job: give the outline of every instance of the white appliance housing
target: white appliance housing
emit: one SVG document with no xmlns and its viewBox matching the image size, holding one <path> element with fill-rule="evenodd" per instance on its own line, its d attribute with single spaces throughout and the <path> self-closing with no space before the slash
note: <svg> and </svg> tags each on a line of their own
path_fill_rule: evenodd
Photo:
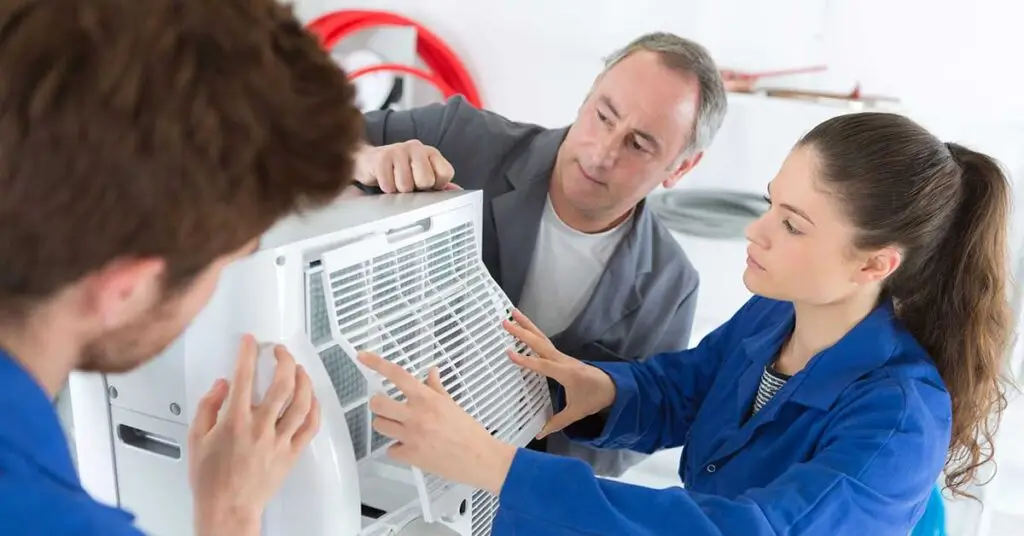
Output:
<svg viewBox="0 0 1024 536">
<path fill-rule="evenodd" d="M 497 507 L 496 497 L 395 462 L 385 454 L 389 441 L 371 430 L 367 399 L 376 391 L 400 398 L 396 388 L 354 362 L 355 350 L 374 351 L 423 379 L 431 366 L 440 367 L 442 382 L 458 403 L 502 441 L 525 446 L 552 413 L 546 379 L 511 364 L 504 352 L 508 348 L 527 349 L 503 330 L 499 321 L 510 317 L 511 305 L 480 260 L 482 200 L 481 192 L 454 191 L 344 198 L 321 210 L 284 220 L 262 236 L 259 251 L 227 268 L 213 298 L 185 333 L 157 359 L 127 374 L 74 373 L 69 386 L 75 434 L 75 449 L 84 487 L 98 499 L 133 512 L 141 529 L 158 536 L 193 534 L 192 497 L 188 483 L 187 431 L 199 400 L 217 378 L 232 378 L 240 336 L 251 332 L 261 343 L 284 342 L 309 373 L 322 406 L 322 428 L 264 514 L 264 536 L 441 534 L 486 536 Z M 270 352 L 261 352 L 256 379 L 258 397 L 266 390 L 275 363 Z"/>
</svg>

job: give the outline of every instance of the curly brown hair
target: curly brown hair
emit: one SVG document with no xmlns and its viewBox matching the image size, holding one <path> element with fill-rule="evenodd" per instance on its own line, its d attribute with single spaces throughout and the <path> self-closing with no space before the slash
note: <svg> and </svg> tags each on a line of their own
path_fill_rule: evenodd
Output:
<svg viewBox="0 0 1024 536">
<path fill-rule="evenodd" d="M 290 11 L 274 0 L 181 1 L 177 0 L 1 0 L 0 5 L 0 255 L 0 313 L 19 316 L 29 307 L 119 258 L 164 258 L 169 289 L 186 283 L 218 258 L 240 249 L 287 213 L 332 201 L 351 180 L 355 151 L 363 135 L 363 117 L 355 106 L 355 88 Z"/>
</svg>

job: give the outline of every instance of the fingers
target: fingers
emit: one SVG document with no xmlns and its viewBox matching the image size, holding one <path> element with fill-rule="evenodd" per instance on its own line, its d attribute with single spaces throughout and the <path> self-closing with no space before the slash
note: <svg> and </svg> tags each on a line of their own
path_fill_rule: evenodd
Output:
<svg viewBox="0 0 1024 536">
<path fill-rule="evenodd" d="M 525 315 L 519 309 L 512 309 L 512 315 L 513 319 L 527 330 L 535 335 L 546 339 L 546 337 L 540 329 Z"/>
<path fill-rule="evenodd" d="M 423 147 L 424 150 L 412 151 L 410 158 L 410 168 L 413 188 L 417 190 L 427 190 L 435 187 L 435 173 L 430 158 L 430 151 L 437 152 L 436 150 L 430 147 Z"/>
<path fill-rule="evenodd" d="M 384 417 L 377 416 L 372 421 L 372 428 L 379 433 L 389 438 L 401 441 L 403 437 L 403 432 L 404 428 L 402 424 L 396 421 L 391 420 Z"/>
<path fill-rule="evenodd" d="M 232 411 L 239 414 L 244 414 L 250 412 L 257 354 L 257 344 L 254 338 L 249 334 L 242 336 L 241 345 L 237 359 L 235 372 L 231 394 L 228 404 Z"/>
<path fill-rule="evenodd" d="M 415 184 L 413 176 L 412 168 L 410 164 L 410 156 L 406 156 L 402 158 L 397 158 L 392 162 L 393 174 L 393 178 L 396 192 L 407 193 L 415 190 Z"/>
<path fill-rule="evenodd" d="M 375 415 L 386 418 L 393 421 L 400 422 L 406 421 L 410 415 L 408 407 L 404 402 L 397 401 L 385 395 L 378 394 L 370 398 L 369 405 L 370 411 Z"/>
<path fill-rule="evenodd" d="M 528 346 L 543 359 L 552 360 L 557 360 L 560 356 L 560 354 L 550 341 L 542 335 L 538 335 L 522 327 L 504 320 L 503 325 L 508 332 L 514 337 L 524 343 Z"/>
<path fill-rule="evenodd" d="M 367 186 L 378 186 L 376 168 L 378 161 L 378 148 L 368 144 L 362 144 L 357 151 L 355 157 L 355 164 L 354 177 L 358 182 Z"/>
<path fill-rule="evenodd" d="M 277 423 L 277 429 L 279 433 L 290 439 L 292 435 L 296 433 L 306 420 L 313 403 L 314 395 L 311 381 L 304 368 L 300 366 L 295 368 L 295 386 L 293 399 Z"/>
<path fill-rule="evenodd" d="M 272 428 L 281 415 L 285 407 L 294 397 L 296 386 L 296 363 L 291 354 L 281 344 L 274 347 L 274 354 L 277 361 L 273 380 L 263 400 L 259 403 L 256 418 Z"/>
<path fill-rule="evenodd" d="M 358 357 L 359 361 L 372 370 L 380 374 L 385 378 L 391 381 L 409 400 L 418 397 L 426 387 L 422 384 L 413 376 L 400 366 L 384 359 L 377 355 L 367 352 L 359 352 Z"/>
<path fill-rule="evenodd" d="M 392 182 L 394 186 L 393 192 L 407 193 L 415 190 L 415 181 L 413 176 L 412 161 L 417 148 L 423 144 L 416 140 L 411 140 L 406 142 L 395 144 L 382 149 L 385 151 L 382 158 L 392 170 Z M 379 177 L 378 182 L 382 181 Z"/>
<path fill-rule="evenodd" d="M 434 178 L 433 188 L 437 189 L 451 189 L 447 187 L 454 178 L 454 168 L 443 156 L 440 152 L 430 146 L 431 151 L 428 156 L 433 172 Z"/>
<path fill-rule="evenodd" d="M 394 166 L 394 160 L 385 153 L 380 153 L 377 158 L 374 168 L 374 174 L 376 178 L 376 183 L 383 193 L 396 193 Z M 385 149 L 378 149 L 382 151 Z"/>
<path fill-rule="evenodd" d="M 312 399 L 310 408 L 303 423 L 292 438 L 292 445 L 296 450 L 300 450 L 306 446 L 316 435 L 319 430 L 320 424 L 320 405 L 315 395 Z"/>
<path fill-rule="evenodd" d="M 562 411 L 551 417 L 536 437 L 539 439 L 560 431 L 583 417 L 575 414 L 568 409 Z"/>
<path fill-rule="evenodd" d="M 440 373 L 438 367 L 432 367 L 428 373 L 426 384 L 427 386 L 436 392 L 450 398 L 450 395 L 444 386 L 440 377 Z"/>
<path fill-rule="evenodd" d="M 454 170 L 452 166 L 436 148 L 424 145 L 415 139 L 409 141 L 375 148 L 375 152 L 366 156 L 367 160 L 374 159 L 371 175 L 376 177 L 361 177 L 359 181 L 365 184 L 374 183 L 385 193 L 408 192 L 420 190 L 445 189 L 454 176 Z"/>
<path fill-rule="evenodd" d="M 517 365 L 558 381 L 560 376 L 560 370 L 554 362 L 540 358 L 524 356 L 513 350 L 507 350 L 506 352 L 510 359 Z"/>
<path fill-rule="evenodd" d="M 190 444 L 206 436 L 217 422 L 218 414 L 228 394 L 228 385 L 226 380 L 222 379 L 217 379 L 211 388 L 200 400 L 197 406 L 197 410 L 189 432 L 189 438 Z"/>
<path fill-rule="evenodd" d="M 411 463 L 411 452 L 406 444 L 398 442 L 388 448 L 387 454 L 392 459 L 400 462 L 407 463 Z"/>
</svg>

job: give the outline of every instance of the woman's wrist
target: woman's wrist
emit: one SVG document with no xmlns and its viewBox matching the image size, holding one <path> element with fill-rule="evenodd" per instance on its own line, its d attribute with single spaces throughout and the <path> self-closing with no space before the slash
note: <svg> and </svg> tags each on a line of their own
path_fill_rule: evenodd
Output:
<svg viewBox="0 0 1024 536">
<path fill-rule="evenodd" d="M 479 481 L 474 485 L 495 495 L 499 495 L 510 470 L 517 451 L 516 447 L 493 438 L 492 444 L 487 446 L 481 453 L 483 455 L 479 475 Z"/>
<path fill-rule="evenodd" d="M 595 379 L 594 384 L 600 387 L 594 388 L 594 393 L 599 396 L 597 405 L 601 406 L 599 412 L 606 412 L 614 405 L 617 394 L 617 387 L 610 374 L 609 374 L 602 369 L 587 363 L 588 371 Z"/>
<path fill-rule="evenodd" d="M 195 515 L 197 536 L 216 536 L 227 533 L 248 536 L 259 536 L 261 529 L 261 510 L 256 508 L 247 508 L 217 507 L 208 505 L 196 504 L 194 509 Z"/>
</svg>

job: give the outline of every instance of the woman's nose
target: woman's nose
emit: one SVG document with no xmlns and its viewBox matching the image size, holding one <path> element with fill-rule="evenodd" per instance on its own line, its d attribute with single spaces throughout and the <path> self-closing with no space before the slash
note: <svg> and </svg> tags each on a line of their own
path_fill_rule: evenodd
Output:
<svg viewBox="0 0 1024 536">
<path fill-rule="evenodd" d="M 764 223 L 769 213 L 765 213 L 747 225 L 744 233 L 747 240 L 752 243 L 763 249 L 767 249 L 768 245 L 768 241 L 764 231 Z"/>
</svg>

